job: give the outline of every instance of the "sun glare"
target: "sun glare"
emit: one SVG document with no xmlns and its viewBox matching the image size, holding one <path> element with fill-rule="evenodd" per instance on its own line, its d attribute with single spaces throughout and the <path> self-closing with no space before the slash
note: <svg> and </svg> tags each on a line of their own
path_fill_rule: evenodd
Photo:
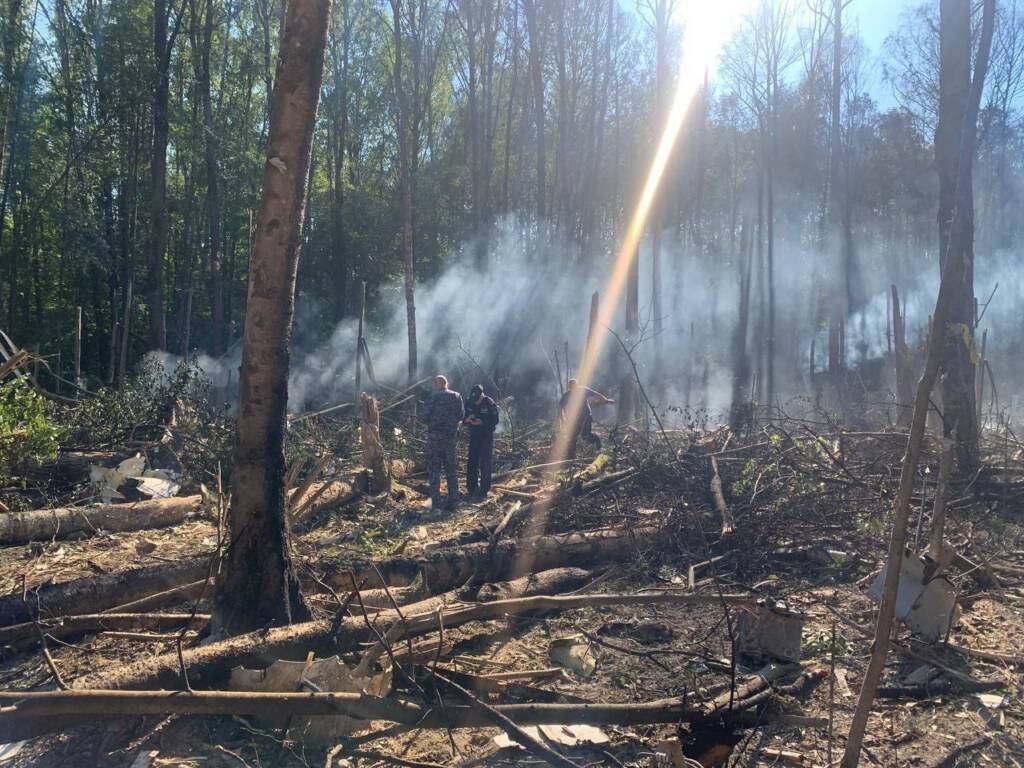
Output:
<svg viewBox="0 0 1024 768">
<path fill-rule="evenodd" d="M 603 298 L 594 329 L 611 328 L 620 304 L 629 272 L 645 230 L 652 205 L 656 199 L 667 167 L 672 156 L 687 113 L 705 80 L 713 77 L 722 48 L 742 14 L 749 0 L 725 0 L 710 2 L 689 0 L 675 21 L 683 31 L 682 52 L 674 96 L 643 187 L 618 250 L 609 278 L 601 294 Z M 589 339 L 576 376 L 579 386 L 569 404 L 570 411 L 580 406 L 585 390 L 591 381 L 608 334 L 595 331 Z M 548 482 L 553 481 L 560 463 L 568 456 L 572 437 L 569 430 L 559 430 L 552 447 Z M 533 506 L 526 530 L 526 536 L 542 533 L 548 519 L 549 503 L 539 500 Z M 524 553 L 519 572 L 531 572 L 530 554 Z"/>
</svg>

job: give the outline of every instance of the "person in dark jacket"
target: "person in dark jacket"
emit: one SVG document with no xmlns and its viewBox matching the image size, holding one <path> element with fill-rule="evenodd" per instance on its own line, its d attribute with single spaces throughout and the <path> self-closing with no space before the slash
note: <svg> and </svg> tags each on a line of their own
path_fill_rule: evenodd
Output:
<svg viewBox="0 0 1024 768">
<path fill-rule="evenodd" d="M 613 404 L 615 400 L 585 386 L 582 393 L 577 391 L 578 383 L 576 379 L 569 379 L 567 391 L 562 396 L 559 403 L 562 429 L 567 431 L 568 439 L 568 457 L 574 459 L 578 437 L 582 437 L 599 451 L 601 447 L 601 439 L 592 431 L 593 421 L 591 399 L 597 404 Z"/>
<path fill-rule="evenodd" d="M 491 486 L 494 432 L 499 420 L 499 413 L 494 400 L 485 394 L 482 386 L 478 384 L 472 387 L 465 409 L 465 417 L 463 422 L 469 429 L 469 441 L 466 485 L 470 500 L 481 500 L 486 498 Z"/>
<path fill-rule="evenodd" d="M 456 457 L 458 427 L 464 416 L 463 400 L 460 394 L 448 388 L 448 380 L 444 375 L 437 375 L 434 381 L 435 390 L 428 399 L 424 411 L 424 418 L 427 428 L 426 451 L 432 509 L 439 509 L 442 505 L 440 482 L 442 470 L 446 478 L 447 486 L 447 509 L 454 509 L 459 499 L 459 490 Z"/>
</svg>

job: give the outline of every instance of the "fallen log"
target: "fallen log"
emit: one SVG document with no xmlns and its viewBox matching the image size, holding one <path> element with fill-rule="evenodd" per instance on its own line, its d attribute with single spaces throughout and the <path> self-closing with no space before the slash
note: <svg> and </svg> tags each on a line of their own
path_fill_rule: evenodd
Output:
<svg viewBox="0 0 1024 768">
<path fill-rule="evenodd" d="M 351 563 L 331 563 L 332 572 L 327 579 L 334 587 L 351 590 L 353 572 L 356 584 L 373 587 L 400 587 L 412 585 L 422 571 L 428 588 L 409 596 L 413 599 L 461 587 L 471 580 L 485 582 L 518 577 L 516 560 L 525 553 L 534 558 L 532 570 L 541 571 L 625 557 L 634 552 L 634 547 L 649 544 L 655 537 L 654 529 L 629 532 L 613 530 L 503 542 L 490 553 L 487 545 L 481 544 L 454 550 L 437 550 L 421 557 L 393 557 L 377 563 L 362 560 Z M 31 621 L 35 613 L 35 595 L 38 594 L 42 616 L 56 617 L 114 610 L 123 613 L 159 608 L 196 597 L 203 589 L 208 571 L 208 561 L 204 558 L 194 558 L 176 563 L 165 563 L 47 585 L 31 590 L 26 603 L 21 591 L 0 597 L 0 627 Z M 380 593 L 372 603 L 376 606 L 391 607 L 386 594 Z"/>
<path fill-rule="evenodd" d="M 346 505 L 360 497 L 370 487 L 370 472 L 361 468 L 350 476 L 330 479 L 325 481 L 304 483 L 292 496 L 290 502 L 292 524 L 304 523 L 319 513 Z M 390 463 L 390 479 L 399 480 L 412 474 L 416 468 L 412 460 L 396 459 Z"/>
<path fill-rule="evenodd" d="M 455 706 L 427 710 L 415 704 L 357 693 L 194 691 L 175 690 L 129 691 L 80 689 L 68 691 L 26 692 L 0 691 L 0 730 L 9 741 L 42 736 L 86 719 L 171 714 L 200 715 L 327 715 L 342 714 L 364 720 L 382 720 L 424 728 L 459 728 L 493 726 L 492 718 L 475 708 Z M 669 723 L 698 723 L 735 717 L 749 708 L 747 701 L 769 687 L 771 680 L 779 676 L 775 673 L 757 676 L 739 686 L 732 696 L 729 691 L 709 701 L 694 704 L 691 697 L 678 697 L 647 702 L 614 704 L 540 703 L 495 705 L 493 709 L 518 725 L 561 724 L 626 725 Z M 783 667 L 781 675 L 793 669 Z"/>
<path fill-rule="evenodd" d="M 326 579 L 334 587 L 351 590 L 354 584 L 364 583 L 371 587 L 395 586 L 406 587 L 421 578 L 430 594 L 437 594 L 466 584 L 472 580 L 478 583 L 519 577 L 530 573 L 565 567 L 584 567 L 599 562 L 626 558 L 635 554 L 638 548 L 653 545 L 663 531 L 659 526 L 634 529 L 618 528 L 499 541 L 493 545 L 481 542 L 458 547 L 431 550 L 419 556 L 397 556 L 378 561 L 355 561 L 334 564 Z"/>
<path fill-rule="evenodd" d="M 51 621 L 45 620 L 39 622 L 38 627 L 50 638 L 62 638 L 78 634 L 112 631 L 164 631 L 204 625 L 210 618 L 205 614 L 172 613 L 103 613 L 66 616 Z M 38 641 L 37 625 L 33 622 L 24 623 L 0 628 L 0 645 L 7 645 L 24 640 Z"/>
<path fill-rule="evenodd" d="M 104 609 L 102 613 L 122 613 L 150 611 L 176 604 L 195 600 L 204 595 L 211 595 L 213 591 L 213 583 L 212 578 L 204 578 L 199 580 L 154 593 L 130 602 L 116 605 L 112 608 Z"/>
<path fill-rule="evenodd" d="M 365 473 L 357 473 L 352 479 L 334 479 L 326 481 L 312 483 L 307 486 L 306 492 L 296 498 L 292 504 L 291 518 L 293 525 L 301 523 L 321 512 L 340 507 L 353 501 L 361 495 L 366 484 L 361 476 Z"/>
<path fill-rule="evenodd" d="M 40 617 L 59 617 L 75 614 L 96 613 L 140 599 L 169 588 L 205 579 L 208 569 L 207 558 L 193 558 L 175 563 L 163 563 L 78 579 L 56 584 L 48 584 L 29 590 L 25 596 L 21 591 L 0 597 L 0 627 L 32 621 L 36 614 L 37 597 Z"/>
<path fill-rule="evenodd" d="M 426 600 L 428 610 L 424 612 L 419 602 L 405 607 L 401 616 L 394 610 L 378 612 L 370 620 L 381 629 L 371 630 L 363 616 L 345 618 L 338 622 L 325 619 L 249 633 L 184 651 L 180 658 L 174 652 L 121 665 L 79 678 L 72 687 L 78 689 L 132 689 L 181 687 L 180 669 L 183 664 L 193 685 L 213 686 L 224 681 L 232 667 L 264 668 L 277 659 L 303 660 L 311 650 L 320 657 L 353 651 L 385 634 L 390 626 L 400 622 L 403 631 L 396 639 L 421 635 L 436 630 L 438 625 L 437 607 Z M 534 615 L 578 608 L 668 603 L 682 605 L 727 605 L 754 608 L 755 600 L 743 595 L 709 595 L 677 592 L 653 593 L 635 594 L 539 596 L 449 607 L 444 614 L 444 627 L 448 629 L 472 622 L 518 615 Z"/>
<path fill-rule="evenodd" d="M 439 606 L 447 603 L 476 601 L 483 602 L 546 594 L 557 594 L 577 589 L 591 580 L 591 572 L 577 568 L 555 568 L 504 582 L 490 583 L 479 586 L 471 585 L 432 597 L 421 580 L 408 587 L 364 590 L 360 592 L 358 601 L 350 602 L 349 613 L 358 613 L 360 606 L 378 609 L 389 609 L 396 603 L 399 607 L 419 603 L 424 611 L 434 601 Z"/>
<path fill-rule="evenodd" d="M 512 530 L 533 514 L 538 504 L 547 509 L 568 499 L 584 496 L 600 488 L 620 482 L 636 474 L 637 469 L 627 468 L 584 482 L 578 479 L 573 482 L 554 491 L 543 489 L 534 494 L 515 494 L 519 496 L 529 496 L 522 505 L 510 507 L 502 514 L 483 522 L 473 530 L 465 531 L 450 539 L 440 543 L 439 548 L 458 546 L 499 538 L 505 531 Z"/>
<path fill-rule="evenodd" d="M 13 513 L 0 516 L 0 545 L 22 544 L 35 541 L 67 538 L 74 534 L 84 533 L 92 535 L 100 530 L 121 532 L 166 527 L 179 524 L 202 508 L 202 498 L 199 494 L 192 496 L 145 500 L 127 504 L 98 504 L 80 507 L 55 508 Z"/>
</svg>

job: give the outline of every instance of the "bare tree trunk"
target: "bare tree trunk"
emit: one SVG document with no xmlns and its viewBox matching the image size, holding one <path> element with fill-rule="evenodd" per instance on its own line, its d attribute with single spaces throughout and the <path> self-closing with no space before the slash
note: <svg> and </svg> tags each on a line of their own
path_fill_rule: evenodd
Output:
<svg viewBox="0 0 1024 768">
<path fill-rule="evenodd" d="M 411 141 L 409 130 L 409 112 L 408 101 L 404 93 L 402 69 L 403 63 L 401 26 L 402 22 L 401 0 L 391 0 L 393 20 L 393 43 L 394 47 L 393 78 L 394 97 L 396 102 L 400 185 L 403 229 L 403 259 L 408 341 L 408 382 L 410 386 L 416 381 L 417 367 L 417 344 L 415 302 L 415 280 L 413 242 L 413 221 Z"/>
<path fill-rule="evenodd" d="M 166 336 L 163 300 L 163 262 L 167 246 L 168 234 L 168 220 L 166 190 L 167 163 L 166 156 L 169 137 L 169 123 L 168 114 L 170 45 L 168 38 L 168 9 L 166 0 L 154 0 L 154 56 L 155 76 L 153 106 L 153 138 L 151 164 L 152 197 L 151 204 L 151 236 L 147 280 L 146 301 L 149 314 L 149 342 L 152 349 L 166 349 Z"/>
<path fill-rule="evenodd" d="M 631 261 L 627 278 L 625 316 L 625 340 L 631 348 L 638 340 L 640 335 L 639 312 L 639 287 L 638 254 L 634 254 Z M 628 362 L 623 368 L 620 384 L 617 419 L 619 424 L 627 424 L 640 415 L 639 395 L 636 381 Z"/>
<path fill-rule="evenodd" d="M 255 629 L 270 623 L 282 624 L 305 618 L 308 612 L 302 599 L 289 550 L 290 529 L 285 507 L 284 445 L 289 357 L 288 346 L 294 310 L 294 296 L 314 124 L 319 100 L 331 0 L 290 0 L 281 43 L 271 111 L 267 157 L 263 174 L 263 192 L 251 257 L 234 460 L 234 477 L 229 518 L 231 541 L 217 586 L 216 617 L 231 633 Z"/>
<path fill-rule="evenodd" d="M 828 291 L 830 312 L 828 330 L 828 369 L 834 384 L 838 385 L 838 378 L 844 366 L 842 340 L 842 329 L 847 312 L 846 299 L 846 261 L 839 235 L 841 180 L 841 155 L 842 151 L 841 128 L 842 58 L 842 15 L 844 0 L 833 0 L 833 31 L 832 76 L 830 99 L 829 170 L 827 186 L 826 217 L 828 228 L 825 240 L 826 251 L 834 255 L 832 261 L 837 270 L 831 272 Z"/>
<path fill-rule="evenodd" d="M 939 372 L 950 349 L 948 333 L 958 302 L 962 302 L 963 274 L 950 249 L 945 260 L 926 355 L 925 367 L 917 388 L 907 451 L 903 461 L 900 483 L 894 505 L 894 519 L 887 560 L 887 568 L 876 625 L 873 651 L 863 682 L 840 768 L 856 768 L 870 711 L 884 667 L 892 633 L 901 562 L 905 548 L 911 499 L 924 436 L 930 396 Z M 949 153 L 954 159 L 954 182 L 969 183 L 970 157 L 963 157 L 968 151 L 973 154 L 977 111 L 989 57 L 996 0 L 984 0 L 982 26 L 973 82 L 970 75 L 971 50 L 970 5 L 959 0 L 941 0 L 940 11 L 940 106 L 940 126 L 937 130 L 936 144 L 941 186 L 943 172 L 948 171 Z M 960 217 L 970 218 L 973 211 L 949 205 L 950 219 L 940 219 L 940 244 L 952 232 L 962 235 L 966 227 Z M 942 114 L 941 106 L 946 106 L 954 115 Z M 960 89 L 959 99 L 951 99 Z M 953 118 L 953 128 L 949 127 L 949 118 Z M 944 199 L 940 197 L 940 213 Z"/>
<path fill-rule="evenodd" d="M 652 205 L 650 229 L 651 235 L 651 278 L 653 329 L 656 348 L 654 376 L 656 389 L 661 387 L 661 365 L 663 345 L 662 331 L 663 327 L 662 278 L 661 254 L 665 207 L 662 195 L 657 195 Z M 668 44 L 668 30 L 670 10 L 670 0 L 655 0 L 655 111 L 655 141 L 660 135 L 666 119 L 666 93 L 669 87 Z M 695 354 L 691 348 L 690 355 Z"/>
<path fill-rule="evenodd" d="M 522 0 L 529 42 L 529 64 L 533 90 L 533 106 L 537 145 L 536 158 L 536 206 L 539 225 L 547 215 L 546 200 L 546 165 L 545 116 L 544 95 L 545 87 L 543 69 L 543 43 L 536 0 Z"/>
<path fill-rule="evenodd" d="M 342 0 L 341 6 L 342 22 L 342 47 L 334 56 L 334 72 L 335 86 L 333 98 L 335 102 L 331 111 L 334 122 L 332 148 L 333 154 L 332 205 L 334 296 L 334 320 L 337 324 L 347 316 L 347 293 L 351 268 L 348 259 L 344 214 L 345 193 L 344 188 L 344 173 L 347 150 L 349 54 L 353 22 L 350 12 L 350 0 Z"/>
<path fill-rule="evenodd" d="M 891 289 L 892 293 L 892 308 L 894 347 L 894 364 L 896 384 L 897 416 L 897 425 L 904 427 L 909 426 L 912 414 L 910 408 L 913 395 L 913 387 L 911 379 L 912 371 L 909 348 L 906 342 L 905 312 L 901 308 L 897 287 L 893 285 Z"/>
<path fill-rule="evenodd" d="M 226 335 L 224 289 L 224 268 L 223 264 L 218 160 L 219 154 L 217 132 L 214 120 L 211 93 L 210 57 L 213 31 L 214 0 L 206 0 L 204 23 L 200 48 L 196 64 L 196 76 L 202 102 L 204 134 L 204 157 L 207 186 L 206 200 L 209 235 L 207 262 L 211 281 L 211 353 L 219 355 L 225 351 Z"/>
<path fill-rule="evenodd" d="M 940 74 L 939 117 L 935 138 L 936 165 L 939 177 L 939 231 L 940 263 L 943 274 L 951 273 L 955 279 L 945 326 L 938 326 L 946 347 L 942 393 L 944 434 L 955 439 L 959 472 L 968 472 L 978 463 L 978 431 L 974 355 L 975 306 L 974 291 L 974 210 L 972 168 L 976 146 L 978 110 L 991 44 L 994 0 L 985 1 L 984 23 L 972 82 L 972 47 L 969 4 L 944 0 L 940 7 Z"/>
<path fill-rule="evenodd" d="M 748 216 L 744 216 L 741 225 L 740 248 L 738 261 L 739 269 L 739 297 L 738 318 L 732 342 L 733 374 L 732 400 L 730 414 L 730 425 L 733 430 L 739 430 L 749 425 L 749 398 L 744 394 L 750 383 L 751 368 L 749 354 L 747 347 L 753 255 L 753 245 L 750 233 L 751 225 Z"/>
</svg>

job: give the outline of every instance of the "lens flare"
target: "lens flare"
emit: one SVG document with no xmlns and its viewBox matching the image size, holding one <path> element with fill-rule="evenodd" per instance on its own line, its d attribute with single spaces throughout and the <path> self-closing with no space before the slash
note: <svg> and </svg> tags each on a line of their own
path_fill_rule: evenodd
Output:
<svg viewBox="0 0 1024 768">
<path fill-rule="evenodd" d="M 707 78 L 713 75 L 722 48 L 750 0 L 698 0 L 689 4 L 681 19 L 685 37 L 675 93 L 642 190 L 602 294 L 604 299 L 599 308 L 594 329 L 610 328 L 619 305 L 631 266 L 634 260 L 652 208 L 690 106 Z M 567 411 L 573 413 L 582 406 L 586 388 L 593 377 L 607 334 L 595 331 L 588 340 L 576 378 L 578 383 L 569 400 Z M 547 480 L 551 483 L 557 474 L 558 463 L 567 457 L 574 436 L 569 429 L 560 429 L 552 447 Z M 526 536 L 541 534 L 546 526 L 549 513 L 549 502 L 542 499 L 533 504 L 525 532 Z M 532 568 L 532 554 L 524 552 L 520 557 L 517 573 L 529 573 Z"/>
</svg>

